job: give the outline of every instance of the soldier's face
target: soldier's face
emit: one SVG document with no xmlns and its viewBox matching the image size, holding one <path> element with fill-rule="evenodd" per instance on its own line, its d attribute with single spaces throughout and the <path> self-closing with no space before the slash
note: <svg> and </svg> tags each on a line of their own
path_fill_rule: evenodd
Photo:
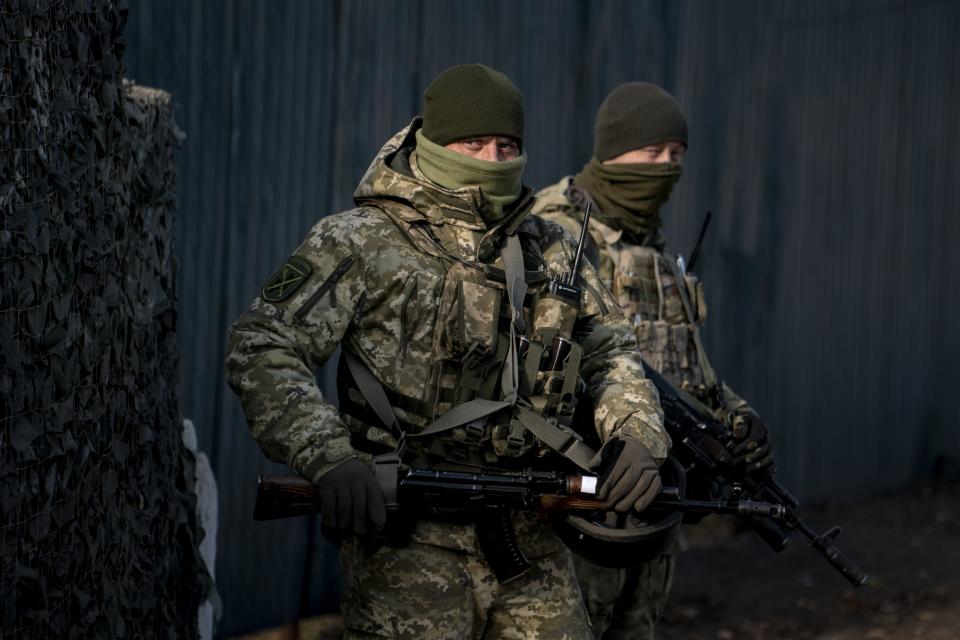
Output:
<svg viewBox="0 0 960 640">
<path fill-rule="evenodd" d="M 679 142 L 665 142 L 628 151 L 616 157 L 604 161 L 603 164 L 631 163 L 670 163 L 681 164 L 686 150 L 685 145 Z"/>
<path fill-rule="evenodd" d="M 485 136 L 481 137 L 469 138 L 444 145 L 445 147 L 458 153 L 478 159 L 496 162 L 515 159 L 520 155 L 519 144 L 510 138 L 502 136 Z"/>
</svg>

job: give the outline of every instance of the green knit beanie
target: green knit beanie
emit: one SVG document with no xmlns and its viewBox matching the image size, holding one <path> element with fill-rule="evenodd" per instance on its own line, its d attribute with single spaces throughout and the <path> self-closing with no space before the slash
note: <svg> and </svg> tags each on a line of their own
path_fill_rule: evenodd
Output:
<svg viewBox="0 0 960 640">
<path fill-rule="evenodd" d="M 668 93 L 656 85 L 640 82 L 624 83 L 614 89 L 603 102 L 596 116 L 594 156 L 602 162 L 618 156 L 628 151 L 646 146 L 673 141 L 682 142 L 686 147 L 688 138 L 687 124 L 675 99 Z"/>
<path fill-rule="evenodd" d="M 524 122 L 523 97 L 520 91 L 506 75 L 482 64 L 466 64 L 450 68 L 441 73 L 430 85 L 424 95 L 423 122 L 423 134 L 430 140 L 441 146 L 471 137 L 498 135 L 509 137 L 515 140 L 522 146 Z"/>
</svg>

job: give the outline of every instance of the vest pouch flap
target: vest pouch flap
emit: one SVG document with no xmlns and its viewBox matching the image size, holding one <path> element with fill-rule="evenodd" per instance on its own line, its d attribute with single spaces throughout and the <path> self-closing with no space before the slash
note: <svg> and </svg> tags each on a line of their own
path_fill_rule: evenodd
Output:
<svg viewBox="0 0 960 640">
<path fill-rule="evenodd" d="M 704 285 L 694 274 L 687 274 L 685 278 L 688 294 L 697 324 L 701 325 L 706 321 L 707 315 L 707 307 L 705 299 L 705 294 Z"/>
<path fill-rule="evenodd" d="M 572 334 L 579 312 L 579 308 L 568 300 L 558 296 L 547 293 L 541 293 L 536 296 L 531 314 L 532 338 L 535 342 L 544 343 L 545 335 L 552 339 L 558 332 L 560 336 L 569 338 Z"/>
<path fill-rule="evenodd" d="M 671 366 L 677 370 L 683 371 L 698 366 L 695 346 L 692 337 L 692 330 L 690 325 L 684 324 L 678 324 L 669 326 L 668 354 Z"/>
<path fill-rule="evenodd" d="M 683 306 L 682 291 L 680 287 L 672 276 L 664 274 L 662 277 L 663 284 L 662 319 L 672 324 L 686 322 L 686 313 Z"/>
<path fill-rule="evenodd" d="M 635 322 L 639 319 L 655 319 L 660 317 L 660 296 L 656 265 L 657 256 L 651 249 L 644 247 L 631 247 L 620 252 L 618 258 L 615 262 L 616 266 L 612 288 L 615 298 L 628 317 Z"/>
<path fill-rule="evenodd" d="M 625 290 L 637 290 L 645 295 L 656 295 L 656 281 L 651 277 L 645 277 L 641 275 L 628 274 L 621 271 L 615 274 L 616 285 L 614 289 Z"/>
<path fill-rule="evenodd" d="M 670 325 L 664 321 L 641 321 L 635 325 L 635 330 L 641 355 L 654 368 L 663 373 L 668 351 Z"/>
<path fill-rule="evenodd" d="M 478 272 L 472 269 L 468 270 L 461 265 L 455 265 L 448 271 L 439 307 L 438 317 L 440 325 L 434 346 L 434 359 L 439 360 L 459 360 L 467 356 L 481 360 L 494 355 L 497 350 L 500 312 L 504 291 L 491 283 L 475 282 Z"/>
<path fill-rule="evenodd" d="M 458 305 L 459 327 L 458 341 L 464 350 L 463 353 L 471 352 L 478 357 L 484 357 L 495 353 L 499 331 L 499 319 L 503 290 L 480 283 L 468 281 L 460 281 L 460 300 Z"/>
<path fill-rule="evenodd" d="M 670 324 L 664 321 L 642 321 L 635 326 L 640 352 L 646 362 L 676 385 L 703 385 L 704 376 L 698 355 L 693 325 L 684 323 Z"/>
</svg>

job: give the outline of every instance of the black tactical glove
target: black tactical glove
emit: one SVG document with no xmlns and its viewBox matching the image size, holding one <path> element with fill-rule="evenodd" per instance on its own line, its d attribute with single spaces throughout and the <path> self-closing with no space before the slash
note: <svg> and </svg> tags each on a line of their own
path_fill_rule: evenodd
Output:
<svg viewBox="0 0 960 640">
<path fill-rule="evenodd" d="M 660 492 L 662 484 L 657 463 L 646 447 L 638 439 L 627 436 L 617 436 L 606 442 L 594 458 L 591 466 L 599 470 L 597 497 L 619 513 L 626 513 L 632 509 L 639 512 L 646 508 Z"/>
<path fill-rule="evenodd" d="M 315 481 L 321 502 L 321 529 L 324 537 L 336 545 L 342 538 L 351 535 L 364 536 L 381 533 L 386 523 L 386 512 L 384 496 L 374 474 L 368 466 L 358 459 L 352 458 L 329 471 Z"/>
<path fill-rule="evenodd" d="M 729 421 L 732 438 L 727 447 L 733 455 L 733 463 L 747 475 L 758 478 L 774 474 L 773 458 L 767 428 L 757 414 L 750 410 L 746 409 L 732 413 Z"/>
</svg>

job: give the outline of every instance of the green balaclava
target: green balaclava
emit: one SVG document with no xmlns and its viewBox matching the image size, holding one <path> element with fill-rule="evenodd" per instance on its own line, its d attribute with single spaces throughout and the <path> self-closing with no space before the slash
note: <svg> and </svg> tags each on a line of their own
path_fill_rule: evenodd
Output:
<svg viewBox="0 0 960 640">
<path fill-rule="evenodd" d="M 603 164 L 594 156 L 574 178 L 574 182 L 588 192 L 597 203 L 597 210 L 592 214 L 600 221 L 615 229 L 627 232 L 639 243 L 654 236 L 661 226 L 660 208 L 668 199 L 674 185 L 681 175 L 681 166 L 674 163 L 629 163 Z"/>
<path fill-rule="evenodd" d="M 522 194 L 522 175 L 526 162 L 525 152 L 514 159 L 499 162 L 483 160 L 461 154 L 434 143 L 423 134 L 422 130 L 417 130 L 416 135 L 417 145 L 415 162 L 421 173 L 435 184 L 450 191 L 473 186 L 479 187 L 487 204 L 480 212 L 488 224 L 498 222 L 503 219 L 505 210 Z"/>
<path fill-rule="evenodd" d="M 512 160 L 497 162 L 476 159 L 445 148 L 447 144 L 472 137 L 503 136 L 513 139 L 522 147 L 524 119 L 522 94 L 506 75 L 485 65 L 467 64 L 447 69 L 434 80 L 424 94 L 423 127 L 416 132 L 417 148 L 414 162 L 425 177 L 442 188 L 453 190 L 469 187 L 479 187 L 487 204 L 480 213 L 489 225 L 504 218 L 504 210 L 522 194 L 522 173 L 526 163 L 525 153 Z"/>
<path fill-rule="evenodd" d="M 575 177 L 575 183 L 586 190 L 597 203 L 596 217 L 613 228 L 627 232 L 640 241 L 653 237 L 662 224 L 659 213 L 681 174 L 681 166 L 673 163 L 603 163 L 633 149 L 668 142 L 680 142 L 688 146 L 687 124 L 674 97 L 655 85 L 638 81 L 620 85 L 610 93 L 598 111 L 596 119 L 594 156 Z"/>
</svg>

